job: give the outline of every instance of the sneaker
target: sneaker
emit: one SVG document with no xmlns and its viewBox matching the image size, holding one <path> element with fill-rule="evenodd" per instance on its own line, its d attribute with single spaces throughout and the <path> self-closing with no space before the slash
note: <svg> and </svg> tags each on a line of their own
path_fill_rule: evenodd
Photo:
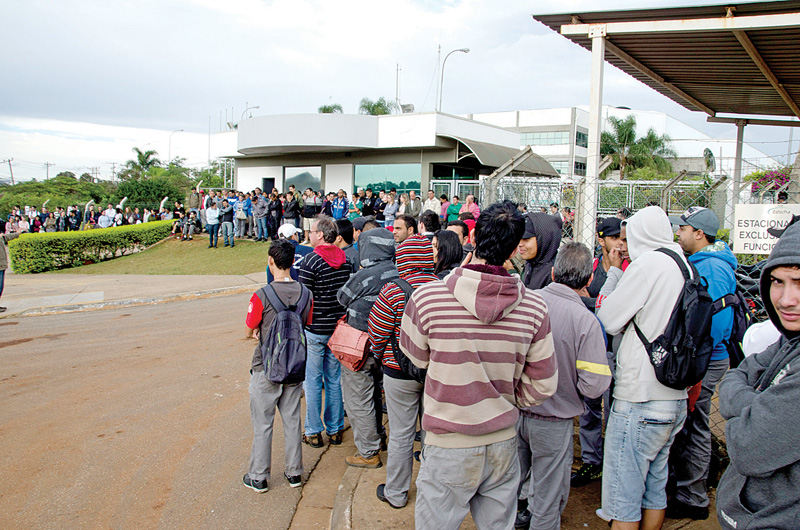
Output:
<svg viewBox="0 0 800 530">
<path fill-rule="evenodd" d="M 289 483 L 290 487 L 295 488 L 300 487 L 302 484 L 302 480 L 300 475 L 295 475 L 291 476 L 287 475 L 284 471 L 284 476 L 287 480 Z"/>
<path fill-rule="evenodd" d="M 343 442 L 343 432 L 340 432 L 329 435 L 329 441 L 331 445 L 341 445 Z"/>
<path fill-rule="evenodd" d="M 0 313 L 5 312 L 7 309 L 7 307 L 4 307 L 0 306 Z"/>
<path fill-rule="evenodd" d="M 194 240 L 193 239 L 191 236 L 187 239 L 190 241 Z"/>
<path fill-rule="evenodd" d="M 385 484 L 381 484 L 377 486 L 376 495 L 379 500 L 386 503 L 390 506 L 395 509 L 400 509 L 405 506 L 397 506 L 391 503 L 385 496 Z"/>
<path fill-rule="evenodd" d="M 314 448 L 322 448 L 324 445 L 321 433 L 318 433 L 313 435 L 307 435 L 303 434 L 302 438 L 302 442 Z"/>
<path fill-rule="evenodd" d="M 352 467 L 367 468 L 373 469 L 382 467 L 382 463 L 379 454 L 375 454 L 375 455 L 369 458 L 364 458 L 358 453 L 352 456 L 346 457 L 346 464 Z"/>
<path fill-rule="evenodd" d="M 421 451 L 414 451 L 413 455 L 414 459 L 418 462 L 420 462 L 420 459 Z"/>
<path fill-rule="evenodd" d="M 579 469 L 571 475 L 570 483 L 571 487 L 581 487 L 601 478 L 602 478 L 602 465 L 583 463 Z"/>
<path fill-rule="evenodd" d="M 264 493 L 268 491 L 268 484 L 266 479 L 258 480 L 254 480 L 248 475 L 250 474 L 245 474 L 242 480 L 244 485 L 249 488 L 259 493 Z"/>
<path fill-rule="evenodd" d="M 207 248 L 213 248 L 213 246 L 209 244 Z"/>
<path fill-rule="evenodd" d="M 675 498 L 671 498 L 668 502 L 666 510 L 666 517 L 672 519 L 681 519 L 704 520 L 708 519 L 709 515 L 709 508 L 689 505 Z"/>
<path fill-rule="evenodd" d="M 612 519 L 610 517 L 606 516 L 602 510 L 602 508 L 600 508 L 595 511 L 597 517 L 607 522 L 611 523 Z"/>
<path fill-rule="evenodd" d="M 520 511 L 517 511 L 514 526 L 515 529 L 528 529 L 530 526 L 532 515 L 530 511 L 526 508 Z"/>
</svg>

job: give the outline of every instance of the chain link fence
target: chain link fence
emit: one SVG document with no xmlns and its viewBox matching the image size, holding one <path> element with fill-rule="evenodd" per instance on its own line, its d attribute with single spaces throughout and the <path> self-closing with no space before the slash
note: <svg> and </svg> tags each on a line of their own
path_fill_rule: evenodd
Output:
<svg viewBox="0 0 800 530">
<path fill-rule="evenodd" d="M 721 227 L 717 237 L 729 243 L 729 234 L 734 222 L 734 209 L 736 204 L 772 204 L 782 200 L 795 203 L 800 202 L 800 191 L 787 186 L 782 189 L 753 190 L 751 183 L 744 183 L 735 190 L 733 181 L 725 177 L 716 180 L 705 178 L 689 180 L 680 175 L 671 181 L 602 180 L 597 182 L 597 189 L 595 193 L 582 181 L 535 177 L 507 176 L 497 180 L 496 196 L 498 200 L 508 199 L 526 207 L 528 211 L 540 211 L 562 216 L 563 240 L 577 240 L 589 244 L 597 254 L 599 250 L 594 234 L 596 223 L 609 216 L 629 217 L 642 208 L 653 205 L 659 206 L 670 215 L 679 216 L 692 206 L 701 206 L 713 210 L 719 219 Z M 765 320 L 767 316 L 758 289 L 761 263 L 768 256 L 738 254 L 739 267 L 736 272 L 737 281 L 758 321 Z M 713 454 L 708 486 L 715 486 L 721 474 L 729 462 L 725 444 L 725 421 L 719 413 L 717 394 L 712 399 L 710 422 Z M 487 197 L 487 181 L 483 180 L 481 190 L 481 198 Z M 586 230 L 581 225 L 585 219 L 591 222 Z M 590 212 L 592 203 L 596 212 Z"/>
</svg>

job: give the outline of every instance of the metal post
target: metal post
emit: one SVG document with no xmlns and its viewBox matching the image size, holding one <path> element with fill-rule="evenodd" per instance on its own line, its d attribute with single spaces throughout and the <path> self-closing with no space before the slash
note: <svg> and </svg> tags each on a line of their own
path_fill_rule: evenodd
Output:
<svg viewBox="0 0 800 530">
<path fill-rule="evenodd" d="M 742 164 L 743 146 L 744 128 L 747 123 L 747 120 L 736 120 L 737 130 L 736 148 L 734 166 L 734 178 L 733 182 L 734 190 L 741 190 L 741 181 L 742 177 L 741 172 Z M 734 200 L 734 206 L 740 203 L 740 195 L 738 193 Z"/>
<path fill-rule="evenodd" d="M 586 177 L 580 189 L 581 202 L 577 205 L 580 209 L 577 217 L 579 221 L 578 232 L 578 241 L 586 244 L 589 248 L 593 248 L 595 235 L 595 223 L 599 190 L 598 183 L 600 160 L 600 141 L 602 125 L 601 119 L 606 25 L 592 25 L 589 29 L 589 36 L 592 40 L 592 56 L 590 102 L 590 108 L 588 138 L 587 168 Z"/>
</svg>

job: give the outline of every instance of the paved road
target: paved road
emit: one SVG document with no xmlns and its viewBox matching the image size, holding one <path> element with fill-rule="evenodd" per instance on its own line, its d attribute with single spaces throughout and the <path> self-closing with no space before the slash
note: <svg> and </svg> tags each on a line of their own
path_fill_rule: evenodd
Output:
<svg viewBox="0 0 800 530">
<path fill-rule="evenodd" d="M 289 488 L 283 477 L 282 429 L 276 421 L 271 491 L 260 496 L 240 485 L 247 465 L 252 438 L 248 404 L 249 363 L 255 343 L 243 339 L 243 323 L 249 294 L 109 310 L 0 320 L 0 437 L 3 449 L 0 464 L 0 528 L 289 528 L 302 490 Z M 322 452 L 303 447 L 306 471 L 314 467 Z"/>
</svg>

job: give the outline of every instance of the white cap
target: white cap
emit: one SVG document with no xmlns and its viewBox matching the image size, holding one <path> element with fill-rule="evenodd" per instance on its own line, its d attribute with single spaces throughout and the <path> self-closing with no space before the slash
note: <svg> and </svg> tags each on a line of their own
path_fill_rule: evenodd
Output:
<svg viewBox="0 0 800 530">
<path fill-rule="evenodd" d="M 292 237 L 295 233 L 303 233 L 303 230 L 298 228 L 292 224 L 287 223 L 279 227 L 278 234 L 280 237 L 288 239 Z"/>
</svg>

